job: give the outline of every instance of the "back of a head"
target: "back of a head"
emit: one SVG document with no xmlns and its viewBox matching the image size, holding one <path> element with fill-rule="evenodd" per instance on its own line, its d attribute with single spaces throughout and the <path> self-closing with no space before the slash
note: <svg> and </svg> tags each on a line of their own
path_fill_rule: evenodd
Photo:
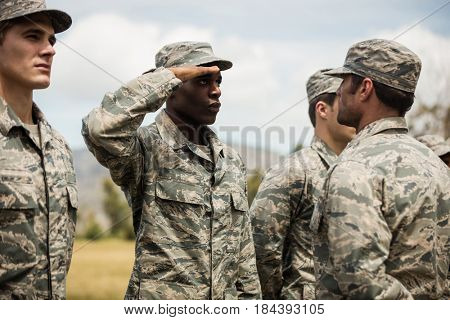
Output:
<svg viewBox="0 0 450 320">
<path fill-rule="evenodd" d="M 318 101 L 322 101 L 329 105 L 332 105 L 336 96 L 336 92 L 340 85 L 342 81 L 341 79 L 325 75 L 325 72 L 332 70 L 330 69 L 321 69 L 316 72 L 310 76 L 306 84 L 306 87 L 309 105 L 309 109 L 308 111 L 311 122 L 314 128 L 316 125 L 315 107 Z"/>
</svg>

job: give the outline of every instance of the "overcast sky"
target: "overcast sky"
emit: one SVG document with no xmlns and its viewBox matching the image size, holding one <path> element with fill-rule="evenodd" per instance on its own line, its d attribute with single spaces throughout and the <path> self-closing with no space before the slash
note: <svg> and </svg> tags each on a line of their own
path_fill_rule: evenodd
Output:
<svg viewBox="0 0 450 320">
<path fill-rule="evenodd" d="M 288 152 L 297 141 L 304 128 L 310 128 L 306 100 L 283 113 L 288 108 L 306 97 L 305 83 L 308 77 L 318 69 L 342 65 L 348 48 L 355 42 L 371 38 L 394 38 L 449 1 L 384 0 L 372 1 L 322 1 L 261 1 L 207 1 L 95 0 L 47 0 L 47 6 L 64 10 L 73 16 L 73 27 L 57 37 L 62 41 L 56 45 L 57 54 L 54 61 L 51 88 L 35 93 L 35 99 L 53 126 L 65 136 L 73 149 L 85 146 L 80 133 L 82 117 L 100 103 L 105 92 L 114 90 L 154 65 L 154 56 L 158 49 L 169 42 L 189 40 L 211 42 L 216 55 L 232 60 L 235 67 L 223 73 L 222 108 L 215 126 L 221 137 L 234 143 L 246 143 L 260 145 L 265 141 L 271 141 L 270 148 L 282 152 Z M 428 104 L 441 103 L 450 104 L 450 4 L 396 39 L 417 53 L 422 58 L 423 68 L 416 95 L 418 100 Z M 149 115 L 145 121 L 146 125 L 153 121 L 155 115 Z M 266 139 L 263 135 L 271 133 L 272 139 Z M 266 124 L 261 132 L 256 129 Z M 255 137 L 262 134 L 261 140 Z"/>
</svg>

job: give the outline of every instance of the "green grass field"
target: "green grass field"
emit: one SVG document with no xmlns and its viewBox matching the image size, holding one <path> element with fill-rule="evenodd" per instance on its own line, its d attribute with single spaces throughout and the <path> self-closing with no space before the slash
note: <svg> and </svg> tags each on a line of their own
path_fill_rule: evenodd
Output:
<svg viewBox="0 0 450 320">
<path fill-rule="evenodd" d="M 125 294 L 131 272 L 134 259 L 134 242 L 115 239 L 106 239 L 88 243 L 88 241 L 83 239 L 76 239 L 74 247 L 74 251 L 72 261 L 67 280 L 67 299 L 83 299 L 108 300 L 123 299 Z"/>
</svg>

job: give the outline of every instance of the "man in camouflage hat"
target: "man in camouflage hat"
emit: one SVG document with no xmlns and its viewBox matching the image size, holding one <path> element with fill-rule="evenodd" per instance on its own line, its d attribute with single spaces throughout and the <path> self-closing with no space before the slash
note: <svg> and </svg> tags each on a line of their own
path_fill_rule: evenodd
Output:
<svg viewBox="0 0 450 320">
<path fill-rule="evenodd" d="M 315 209 L 311 221 L 311 227 L 314 233 L 314 253 L 317 258 L 318 299 L 437 299 L 442 298 L 447 286 L 446 280 L 449 267 L 449 237 L 450 181 L 449 170 L 432 151 L 407 134 L 408 130 L 404 116 L 413 103 L 415 89 L 421 69 L 421 63 L 418 56 L 402 45 L 393 41 L 375 39 L 357 43 L 349 49 L 344 66 L 326 73 L 344 79 L 337 93 L 339 100 L 338 122 L 357 128 L 357 134 L 340 156 L 337 163 L 329 168 L 324 188 L 324 192 Z"/>
<path fill-rule="evenodd" d="M 450 168 L 450 142 L 443 139 L 441 136 L 437 135 L 422 135 L 424 136 L 417 137 L 417 140 L 424 144 L 432 150 L 436 155 L 440 157 L 443 162 Z"/>
<path fill-rule="evenodd" d="M 0 299 L 63 299 L 66 295 L 66 277 L 70 263 L 76 222 L 77 192 L 71 152 L 63 137 L 51 127 L 40 110 L 33 101 L 33 90 L 42 89 L 49 87 L 52 63 L 54 54 L 55 34 L 69 28 L 71 24 L 71 17 L 62 11 L 46 9 L 45 1 L 0 0 Z"/>
<path fill-rule="evenodd" d="M 306 85 L 309 103 L 309 116 L 315 132 L 313 140 L 310 146 L 292 154 L 282 163 L 269 170 L 264 179 L 253 202 L 250 210 L 253 222 L 257 264 L 264 299 L 294 299 L 299 300 L 315 298 L 315 281 L 311 237 L 311 231 L 309 225 L 314 206 L 322 190 L 322 186 L 328 169 L 355 134 L 355 129 L 338 124 L 337 120 L 338 106 L 336 91 L 341 83 L 340 79 L 324 75 L 329 69 L 324 69 L 316 72 L 309 79 Z"/>
<path fill-rule="evenodd" d="M 113 179 L 124 191 L 133 210 L 133 218 L 136 235 L 136 258 L 126 297 L 130 299 L 255 299 L 261 296 L 247 203 L 246 171 L 240 156 L 233 150 L 222 143 L 208 126 L 214 123 L 221 106 L 219 99 L 221 95 L 220 85 L 222 80 L 221 72 L 230 68 L 233 63 L 215 56 L 209 43 L 181 42 L 164 46 L 156 56 L 156 68 L 136 78 L 115 92 L 106 95 L 100 107 L 95 109 L 84 119 L 82 132 L 89 149 L 101 164 L 109 168 Z M 157 115 L 155 123 L 145 127 L 140 127 L 146 114 L 156 112 L 165 102 L 167 107 Z"/>
</svg>

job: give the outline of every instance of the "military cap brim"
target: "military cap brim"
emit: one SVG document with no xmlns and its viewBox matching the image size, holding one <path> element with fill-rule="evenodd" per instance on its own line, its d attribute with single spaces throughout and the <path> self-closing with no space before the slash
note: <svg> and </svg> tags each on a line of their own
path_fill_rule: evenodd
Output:
<svg viewBox="0 0 450 320">
<path fill-rule="evenodd" d="M 199 66 L 212 65 L 219 67 L 220 70 L 223 71 L 230 69 L 233 65 L 232 62 L 227 60 L 216 57 L 204 57 L 206 58 L 202 59 L 204 61 L 200 61 L 195 65 Z"/>
<path fill-rule="evenodd" d="M 353 74 L 358 74 L 353 71 L 345 67 L 340 67 L 333 69 L 323 73 L 329 76 L 340 78 L 343 78 L 348 75 Z"/>
<path fill-rule="evenodd" d="M 1 21 L 5 21 L 38 13 L 44 13 L 48 15 L 50 19 L 54 29 L 54 33 L 60 33 L 69 29 L 72 24 L 72 20 L 70 16 L 66 13 L 62 11 L 53 9 L 42 8 L 38 9 L 37 8 L 33 8 L 27 11 L 20 11 L 15 14 L 9 15 L 0 20 Z"/>
<path fill-rule="evenodd" d="M 221 72 L 229 69 L 233 66 L 232 62 L 218 57 L 212 56 L 214 57 L 210 56 L 199 60 L 195 65 L 191 65 L 188 63 L 174 65 L 166 67 L 167 68 L 173 67 L 194 66 L 218 66 Z M 143 73 L 144 74 L 152 72 L 156 70 L 156 68 L 153 68 Z"/>
</svg>

